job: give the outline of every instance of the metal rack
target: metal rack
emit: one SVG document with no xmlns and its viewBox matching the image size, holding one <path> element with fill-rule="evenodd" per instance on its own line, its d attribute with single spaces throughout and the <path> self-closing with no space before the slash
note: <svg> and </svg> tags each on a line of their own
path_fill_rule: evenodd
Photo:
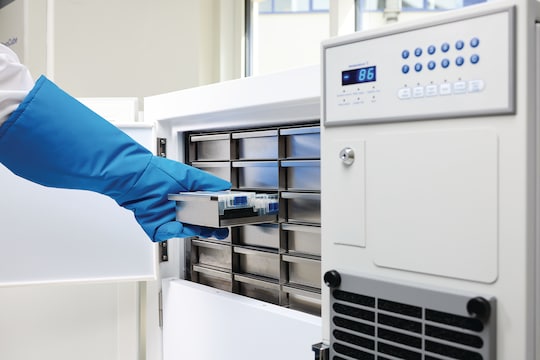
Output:
<svg viewBox="0 0 540 360">
<path fill-rule="evenodd" d="M 279 194 L 280 210 L 277 223 L 230 227 L 230 236 L 223 240 L 192 238 L 187 246 L 186 259 L 187 279 L 213 287 L 320 316 L 321 291 L 320 182 L 320 128 L 317 122 L 293 126 L 256 129 L 246 129 L 199 133 L 186 133 L 187 163 L 232 182 L 234 190 L 256 191 Z"/>
</svg>

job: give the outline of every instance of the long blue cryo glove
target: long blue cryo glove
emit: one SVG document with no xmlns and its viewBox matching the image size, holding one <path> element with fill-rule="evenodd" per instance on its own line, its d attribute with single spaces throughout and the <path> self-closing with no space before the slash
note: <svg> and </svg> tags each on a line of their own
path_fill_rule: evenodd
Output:
<svg viewBox="0 0 540 360">
<path fill-rule="evenodd" d="M 138 222 L 153 241 L 162 241 L 170 238 L 196 236 L 224 238 L 228 233 L 226 229 L 214 229 L 185 224 L 175 221 L 175 204 L 167 199 L 167 194 L 188 191 L 206 190 L 215 191 L 230 189 L 230 183 L 200 170 L 178 162 L 155 156 L 123 132 L 90 110 L 42 75 L 25 99 L 0 128 L 0 162 L 17 175 L 37 183 L 51 187 L 89 190 L 109 196 L 121 206 L 133 211 Z"/>
</svg>

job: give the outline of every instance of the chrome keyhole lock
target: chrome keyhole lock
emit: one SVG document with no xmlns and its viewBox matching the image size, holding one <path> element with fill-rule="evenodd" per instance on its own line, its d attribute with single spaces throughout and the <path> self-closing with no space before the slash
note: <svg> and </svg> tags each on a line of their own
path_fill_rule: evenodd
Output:
<svg viewBox="0 0 540 360">
<path fill-rule="evenodd" d="M 340 151 L 339 156 L 342 161 L 344 165 L 349 166 L 353 164 L 355 158 L 354 151 L 352 148 L 346 147 Z"/>
</svg>

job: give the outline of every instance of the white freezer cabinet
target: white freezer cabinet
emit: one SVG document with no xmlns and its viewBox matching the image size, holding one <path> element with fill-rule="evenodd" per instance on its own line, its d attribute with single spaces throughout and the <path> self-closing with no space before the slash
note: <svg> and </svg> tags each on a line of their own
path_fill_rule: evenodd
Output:
<svg viewBox="0 0 540 360">
<path fill-rule="evenodd" d="M 322 44 L 323 87 L 322 96 L 322 220 L 323 254 L 322 269 L 331 287 L 323 287 L 323 333 L 331 358 L 482 359 L 538 359 L 539 300 L 538 203 L 538 83 L 539 55 L 538 1 L 496 1 L 445 13 L 425 19 L 330 39 Z"/>
</svg>

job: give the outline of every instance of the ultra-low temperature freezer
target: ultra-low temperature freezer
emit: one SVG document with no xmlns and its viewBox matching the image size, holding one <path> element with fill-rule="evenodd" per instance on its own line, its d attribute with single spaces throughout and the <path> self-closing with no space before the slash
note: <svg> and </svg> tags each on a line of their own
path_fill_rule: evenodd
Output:
<svg viewBox="0 0 540 360">
<path fill-rule="evenodd" d="M 326 283 L 322 292 L 324 345 L 330 359 L 539 359 L 538 234 L 538 55 L 539 33 L 536 17 L 539 5 L 533 1 L 499 1 L 466 8 L 415 21 L 328 40 L 322 46 L 323 69 L 321 149 L 322 270 Z"/>
</svg>

